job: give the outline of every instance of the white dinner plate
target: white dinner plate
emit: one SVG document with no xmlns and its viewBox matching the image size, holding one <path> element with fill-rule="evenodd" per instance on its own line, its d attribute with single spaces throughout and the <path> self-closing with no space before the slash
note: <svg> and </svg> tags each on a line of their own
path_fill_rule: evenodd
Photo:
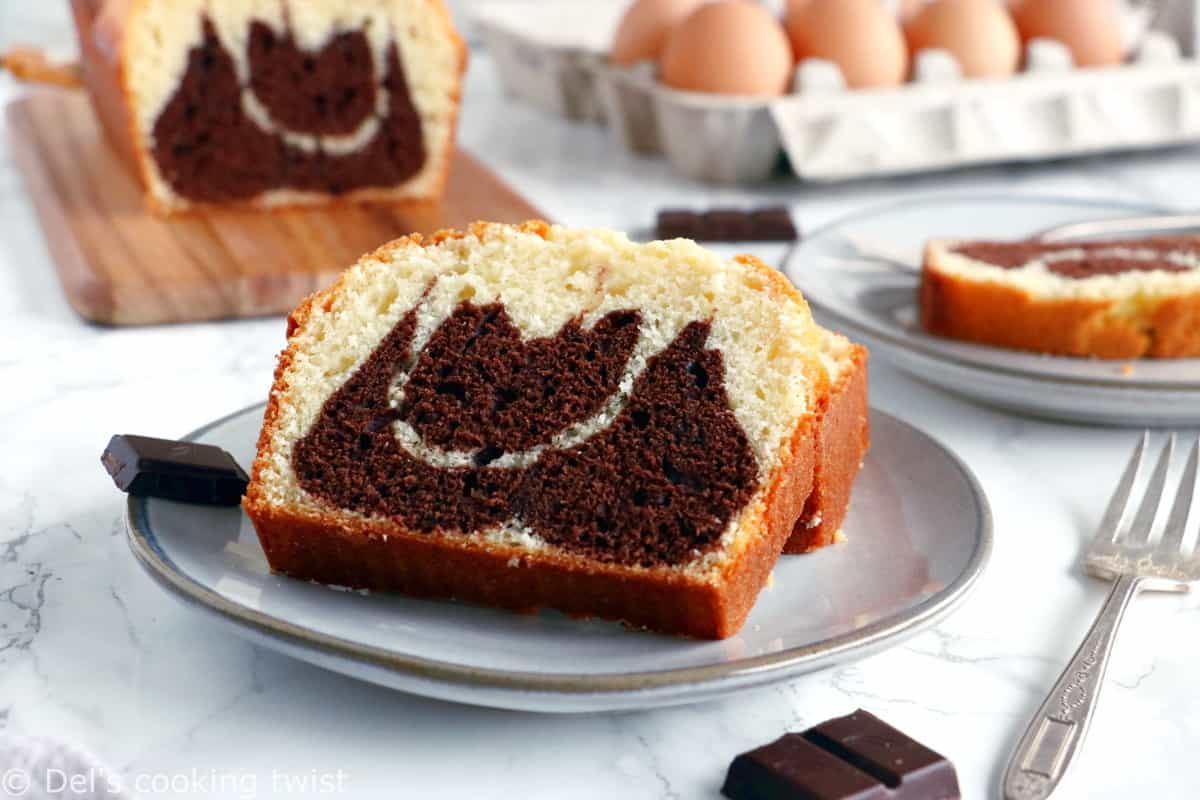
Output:
<svg viewBox="0 0 1200 800">
<path fill-rule="evenodd" d="M 700 641 L 629 630 L 615 623 L 575 620 L 554 612 L 524 615 L 452 602 L 343 591 L 271 574 L 251 524 L 240 509 L 208 507 L 132 496 L 129 501 L 128 540 L 140 563 L 161 585 L 260 644 L 352 676 L 413 693 L 472 704 L 552 713 L 642 708 L 699 701 L 788 678 L 887 647 L 937 623 L 962 601 L 981 573 L 991 548 L 991 517 L 985 496 L 969 469 L 927 435 L 884 413 L 872 412 L 872 446 L 855 488 L 843 543 L 803 556 L 783 556 L 740 634 L 723 641 Z M 258 405 L 207 425 L 188 437 L 226 448 L 244 465 L 251 463 L 263 409 Z"/>
<path fill-rule="evenodd" d="M 917 322 L 917 273 L 888 267 L 863 256 L 864 252 L 893 254 L 897 260 L 919 266 L 923 244 L 928 238 L 1016 239 L 1068 222 L 1157 213 L 1161 209 L 1128 203 L 1040 197 L 962 195 L 910 200 L 857 213 L 813 232 L 790 256 L 784 271 L 806 295 L 820 320 L 867 344 L 875 352 L 918 379 L 984 403 L 1024 413 L 1069 421 L 1132 426 L 1183 426 L 1200 424 L 1200 359 L 1116 361 L 1039 355 L 941 338 L 924 333 Z"/>
</svg>

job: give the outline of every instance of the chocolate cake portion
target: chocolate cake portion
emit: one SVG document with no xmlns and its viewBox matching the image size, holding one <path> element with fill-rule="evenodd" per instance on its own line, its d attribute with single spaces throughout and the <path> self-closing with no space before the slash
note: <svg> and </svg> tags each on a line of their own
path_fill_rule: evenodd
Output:
<svg viewBox="0 0 1200 800">
<path fill-rule="evenodd" d="M 662 352 L 654 356 L 637 382 L 626 407 L 606 430 L 574 448 L 548 451 L 525 477 L 517 510 L 539 535 L 556 544 L 618 562 L 644 565 L 681 563 L 711 549 L 757 487 L 755 459 L 746 436 L 732 412 L 725 392 L 723 356 L 718 350 L 704 349 L 711 325 L 706 322 L 692 322 Z"/>
<path fill-rule="evenodd" d="M 749 441 L 729 407 L 721 352 L 705 348 L 711 323 L 693 321 L 645 365 L 623 406 L 608 425 L 573 447 L 548 447 L 514 467 L 493 465 L 504 453 L 538 444 L 598 411 L 614 391 L 636 341 L 640 315 L 634 310 L 611 312 L 586 331 L 576 321 L 565 325 L 556 336 L 520 343 L 500 303 L 479 307 L 463 303 L 434 333 L 421 355 L 411 353 L 417 315 L 410 309 L 348 381 L 328 399 L 312 429 L 295 446 L 292 463 L 302 488 L 338 508 L 397 519 L 412 530 L 470 533 L 516 522 L 551 544 L 602 561 L 648 566 L 680 564 L 712 548 L 757 488 L 757 466 Z M 470 467 L 442 467 L 402 447 L 392 427 L 397 419 L 409 421 L 429 446 L 477 447 Z M 401 408 L 392 410 L 389 399 L 394 384 L 408 369 L 412 372 Z"/>
<path fill-rule="evenodd" d="M 332 135 L 350 135 L 375 112 L 377 81 L 369 41 L 363 31 L 349 31 L 338 33 L 318 52 L 307 52 L 300 47 L 290 29 L 280 36 L 266 23 L 256 20 L 251 23 L 247 52 L 250 75 L 250 84 L 256 98 L 270 113 L 273 119 L 293 132 Z"/>
<path fill-rule="evenodd" d="M 950 252 L 1003 269 L 1020 269 L 1040 260 L 1048 272 L 1070 279 L 1083 279 L 1095 276 L 1154 271 L 1187 272 L 1194 268 L 1169 259 L 1168 255 L 1187 256 L 1200 259 L 1200 239 L 1160 238 L 1052 243 L 1029 240 L 1008 242 L 996 241 L 977 241 L 958 243 L 950 248 Z"/>
<path fill-rule="evenodd" d="M 341 34 L 316 55 L 299 50 L 289 36 L 268 40 L 257 25 L 250 45 L 251 87 L 241 85 L 233 58 L 222 43 L 211 20 L 204 17 L 202 42 L 190 50 L 184 77 L 153 126 L 153 156 L 165 181 L 177 192 L 191 201 L 215 203 L 248 199 L 273 188 L 340 194 L 363 188 L 393 186 L 419 173 L 426 157 L 421 121 L 412 103 L 396 43 L 388 46 L 384 76 L 376 88 L 366 36 L 362 32 Z M 374 112 L 376 91 L 387 92 L 387 113 L 378 119 L 378 130 L 359 148 L 342 153 L 327 148 L 318 140 L 312 149 L 288 143 L 282 131 L 267 131 L 247 115 L 243 106 L 243 92 L 251 91 L 273 116 L 273 122 L 296 134 L 328 134 L 350 132 Z M 296 80 L 295 69 L 306 78 Z"/>
<path fill-rule="evenodd" d="M 555 336 L 525 342 L 500 303 L 479 307 L 468 303 L 459 306 L 430 338 L 404 386 L 404 400 L 397 415 L 416 430 L 426 444 L 449 450 L 520 451 L 545 443 L 564 428 L 594 415 L 614 391 L 638 339 L 638 312 L 611 312 L 586 331 L 578 320 L 571 321 Z"/>
</svg>

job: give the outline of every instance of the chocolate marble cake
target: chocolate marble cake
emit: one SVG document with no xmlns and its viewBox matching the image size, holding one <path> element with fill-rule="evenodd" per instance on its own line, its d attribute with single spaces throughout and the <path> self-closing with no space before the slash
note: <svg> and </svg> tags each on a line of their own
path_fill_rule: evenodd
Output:
<svg viewBox="0 0 1200 800">
<path fill-rule="evenodd" d="M 521 227 L 479 224 L 467 232 L 400 239 L 361 259 L 335 286 L 308 299 L 291 316 L 244 504 L 274 570 L 331 584 L 462 600 L 516 609 L 556 608 L 571 614 L 623 620 L 637 626 L 701 637 L 726 637 L 738 630 L 794 528 L 797 550 L 825 544 L 841 515 L 866 442 L 865 364 L 863 350 L 817 327 L 800 296 L 781 275 L 749 257 L 727 262 L 686 240 L 636 245 L 620 234 L 528 224 Z"/>
<path fill-rule="evenodd" d="M 138 171 L 154 209 L 170 212 L 198 205 L 244 204 L 264 207 L 325 202 L 332 198 L 430 201 L 441 195 L 452 151 L 465 49 L 441 0 L 73 0 L 87 84 L 107 132 Z"/>
<path fill-rule="evenodd" d="M 1200 237 L 1183 236 L 1136 239 L 1059 243 L 932 240 L 927 244 L 920 293 L 920 316 L 923 327 L 934 334 L 1015 349 L 1070 356 L 1089 356 L 1107 359 L 1200 357 Z"/>
</svg>

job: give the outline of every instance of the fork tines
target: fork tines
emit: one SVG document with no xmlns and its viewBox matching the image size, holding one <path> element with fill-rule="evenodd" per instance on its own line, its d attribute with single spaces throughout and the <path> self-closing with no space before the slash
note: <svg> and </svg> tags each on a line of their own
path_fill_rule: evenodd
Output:
<svg viewBox="0 0 1200 800">
<path fill-rule="evenodd" d="M 1127 527 L 1123 525 L 1132 504 L 1130 500 L 1148 448 L 1150 434 L 1146 430 L 1140 438 L 1112 497 L 1096 535 L 1095 545 L 1114 544 L 1120 547 L 1144 547 L 1152 541 L 1153 535 L 1176 444 L 1176 434 L 1170 434 L 1162 448 L 1155 466 L 1132 521 Z M 1158 545 L 1160 549 L 1181 549 L 1187 529 L 1200 466 L 1200 437 L 1192 447 L 1177 489 L 1170 514 L 1162 530 Z"/>
</svg>

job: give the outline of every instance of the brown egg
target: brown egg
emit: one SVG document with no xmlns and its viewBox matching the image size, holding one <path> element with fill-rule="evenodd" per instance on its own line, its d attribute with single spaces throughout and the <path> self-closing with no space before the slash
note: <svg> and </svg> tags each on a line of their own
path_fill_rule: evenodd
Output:
<svg viewBox="0 0 1200 800">
<path fill-rule="evenodd" d="M 1032 39 L 1044 37 L 1058 40 L 1068 48 L 1077 66 L 1104 66 L 1122 63 L 1124 57 L 1119 12 L 1115 0 L 1015 0 L 1009 5 L 1022 39 L 1026 42 Z"/>
<path fill-rule="evenodd" d="M 611 63 L 625 65 L 645 60 L 656 60 L 660 57 L 668 33 L 698 7 L 703 0 L 636 0 L 626 11 L 617 29 L 610 54 Z"/>
<path fill-rule="evenodd" d="M 896 17 L 903 21 L 915 15 L 929 0 L 892 0 L 888 2 L 882 1 L 886 7 L 893 8 Z M 789 19 L 795 15 L 801 6 L 808 4 L 812 0 L 786 0 L 785 19 Z"/>
<path fill-rule="evenodd" d="M 677 89 L 718 94 L 766 96 L 783 94 L 788 89 L 794 64 L 786 35 L 777 19 L 762 6 L 750 0 L 722 0 L 702 5 L 669 33 L 660 62 L 662 83 Z"/>
<path fill-rule="evenodd" d="M 908 52 L 898 21 L 876 0 L 807 0 L 792 9 L 787 22 L 788 33 L 797 59 L 820 58 L 834 62 L 840 67 L 848 85 L 853 88 L 896 86 L 904 81 L 908 71 Z"/>
<path fill-rule="evenodd" d="M 903 23 L 915 16 L 926 4 L 929 0 L 899 0 L 897 11 L 897 15 Z"/>
<path fill-rule="evenodd" d="M 1005 6 L 998 0 L 936 0 L 926 6 L 904 26 L 910 52 L 914 55 L 920 50 L 938 48 L 949 51 L 958 62 L 965 76 L 998 78 L 1012 75 L 1018 68 L 1021 56 L 1021 42 L 1016 28 Z"/>
</svg>

